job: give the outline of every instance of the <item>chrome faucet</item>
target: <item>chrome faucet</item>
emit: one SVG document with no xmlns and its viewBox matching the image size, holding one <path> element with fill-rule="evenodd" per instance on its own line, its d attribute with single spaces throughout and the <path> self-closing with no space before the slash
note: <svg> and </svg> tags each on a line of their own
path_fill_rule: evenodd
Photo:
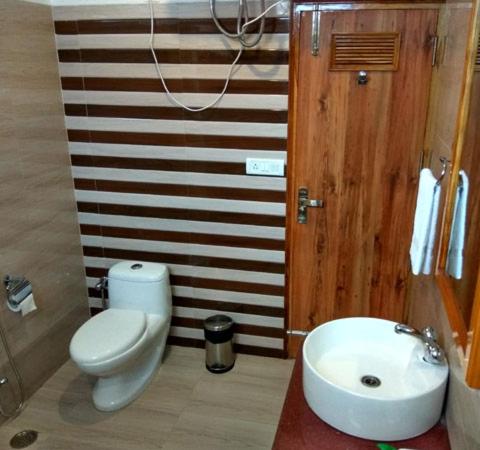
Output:
<svg viewBox="0 0 480 450">
<path fill-rule="evenodd" d="M 442 364 L 445 360 L 445 354 L 443 350 L 437 342 L 437 335 L 433 327 L 427 327 L 420 331 L 408 325 L 399 323 L 395 325 L 394 329 L 396 333 L 410 335 L 419 339 L 423 342 L 425 350 L 424 359 L 427 363 L 436 364 Z"/>
</svg>

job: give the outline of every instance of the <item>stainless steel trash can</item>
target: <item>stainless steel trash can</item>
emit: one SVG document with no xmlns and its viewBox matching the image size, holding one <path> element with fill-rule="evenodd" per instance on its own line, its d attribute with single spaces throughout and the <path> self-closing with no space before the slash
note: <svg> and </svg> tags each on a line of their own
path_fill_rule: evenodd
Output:
<svg viewBox="0 0 480 450">
<path fill-rule="evenodd" d="M 213 373 L 223 373 L 232 369 L 235 362 L 235 355 L 233 351 L 233 333 L 234 323 L 232 319 L 225 315 L 213 315 L 204 320 L 204 329 L 206 345 L 206 368 Z"/>
</svg>

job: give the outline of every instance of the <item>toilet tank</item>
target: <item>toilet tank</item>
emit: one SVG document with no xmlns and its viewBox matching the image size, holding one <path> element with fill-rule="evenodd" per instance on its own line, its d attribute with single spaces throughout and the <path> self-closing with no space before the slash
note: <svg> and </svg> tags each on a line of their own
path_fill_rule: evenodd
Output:
<svg viewBox="0 0 480 450">
<path fill-rule="evenodd" d="M 109 304 L 109 308 L 139 310 L 149 314 L 159 314 L 171 316 L 171 293 L 168 269 L 165 265 L 156 263 L 133 261 L 123 261 L 112 266 L 108 273 L 108 282 Z"/>
</svg>

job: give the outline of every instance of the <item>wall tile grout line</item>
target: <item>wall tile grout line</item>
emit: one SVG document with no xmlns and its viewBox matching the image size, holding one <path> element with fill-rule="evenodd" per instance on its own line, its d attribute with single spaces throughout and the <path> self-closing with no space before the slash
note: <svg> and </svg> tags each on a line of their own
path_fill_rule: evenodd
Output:
<svg viewBox="0 0 480 450">
<path fill-rule="evenodd" d="M 202 318 L 209 313 L 229 313 L 240 319 L 237 351 L 276 357 L 283 357 L 284 281 L 285 178 L 245 176 L 245 157 L 286 158 L 286 141 L 288 78 L 288 17 L 268 17 L 264 39 L 259 49 L 247 50 L 225 97 L 217 108 L 196 115 L 175 107 L 165 99 L 162 86 L 155 74 L 146 44 L 149 29 L 143 5 L 122 5 L 114 8 L 115 13 L 87 6 L 53 7 L 66 120 L 91 308 L 98 308 L 98 293 L 91 288 L 93 281 L 104 274 L 115 261 L 127 259 L 161 262 L 170 266 L 174 298 L 174 312 L 170 341 L 185 346 L 202 347 Z M 223 86 L 223 74 L 234 53 L 229 42 L 218 33 L 203 4 L 196 11 L 196 17 L 182 17 L 184 5 L 178 4 L 178 14 L 160 7 L 156 18 L 157 53 L 166 71 L 168 86 L 187 103 L 198 105 L 208 102 Z M 235 22 L 236 12 L 231 4 L 229 19 L 222 19 L 227 25 Z"/>
</svg>

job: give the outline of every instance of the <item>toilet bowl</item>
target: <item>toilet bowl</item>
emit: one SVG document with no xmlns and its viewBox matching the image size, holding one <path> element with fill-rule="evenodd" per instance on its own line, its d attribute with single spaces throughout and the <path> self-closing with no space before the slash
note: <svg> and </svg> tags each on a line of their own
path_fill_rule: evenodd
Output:
<svg viewBox="0 0 480 450">
<path fill-rule="evenodd" d="M 154 263 L 142 263 L 130 261 L 124 261 L 111 267 L 108 274 L 109 308 L 91 318 L 77 330 L 70 343 L 70 354 L 72 359 L 82 371 L 98 378 L 93 390 L 93 401 L 96 408 L 103 411 L 112 411 L 122 408 L 138 397 L 146 387 L 158 368 L 165 348 L 171 317 L 171 294 L 166 266 Z"/>
</svg>

